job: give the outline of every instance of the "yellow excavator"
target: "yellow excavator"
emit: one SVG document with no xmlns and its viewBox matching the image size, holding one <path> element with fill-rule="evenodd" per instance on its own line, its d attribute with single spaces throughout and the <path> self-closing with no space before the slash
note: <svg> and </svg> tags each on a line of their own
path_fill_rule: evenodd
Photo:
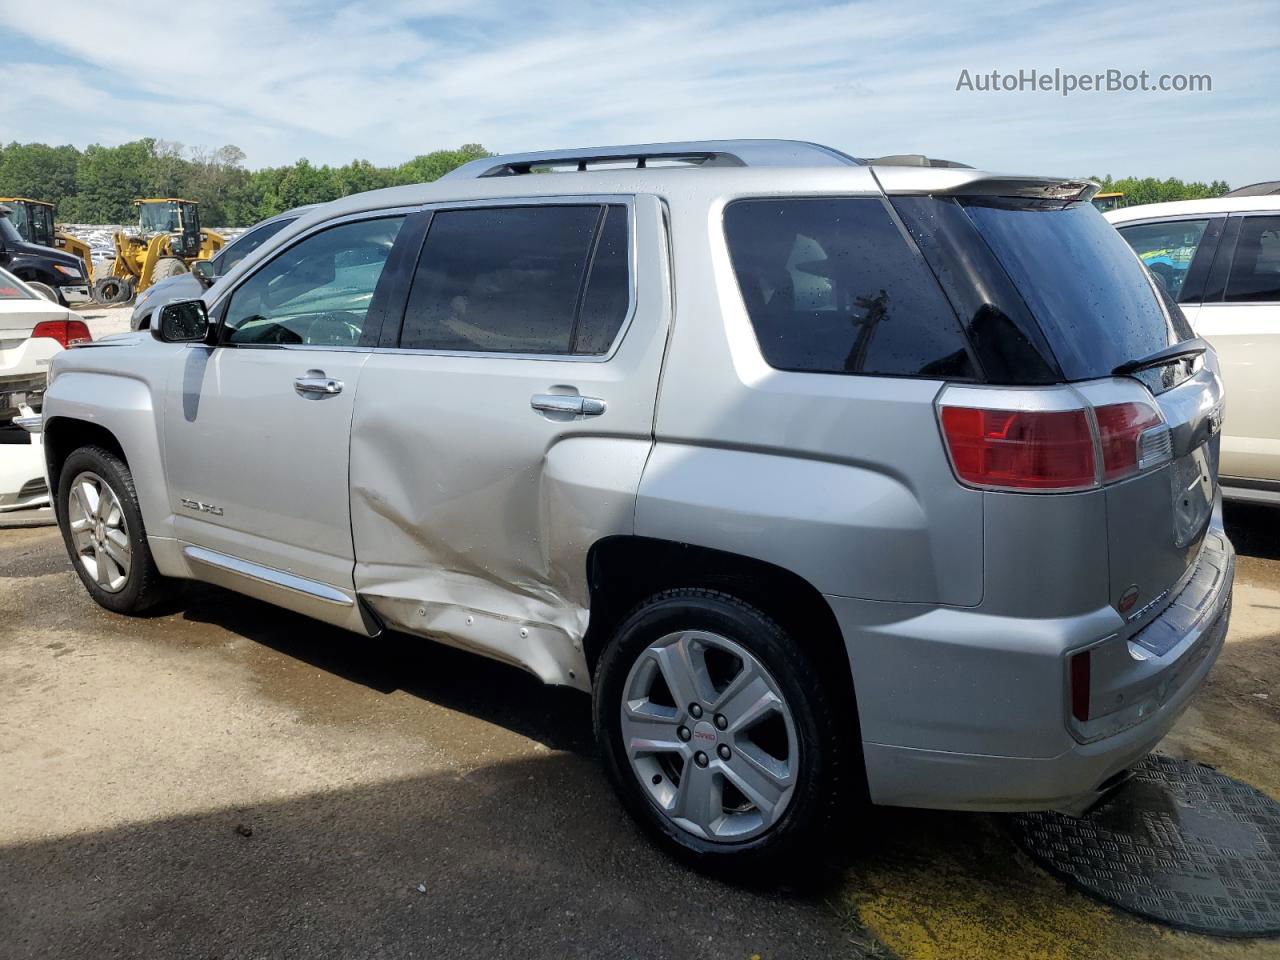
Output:
<svg viewBox="0 0 1280 960">
<path fill-rule="evenodd" d="M 88 244 L 67 233 L 58 231 L 54 222 L 54 205 L 50 202 L 21 197 L 0 197 L 0 204 L 10 208 L 9 219 L 26 242 L 61 249 L 77 257 L 83 262 L 85 278 L 90 285 L 93 281 L 93 268 L 91 250 Z"/>
<path fill-rule="evenodd" d="M 224 244 L 224 238 L 215 232 L 201 229 L 198 202 L 177 198 L 148 198 L 133 201 L 139 212 L 138 228 L 134 233 L 122 231 L 114 235 L 115 256 L 108 276 L 100 277 L 93 285 L 93 298 L 102 304 L 124 304 L 155 282 L 188 271 L 193 262 L 210 259 Z"/>
</svg>

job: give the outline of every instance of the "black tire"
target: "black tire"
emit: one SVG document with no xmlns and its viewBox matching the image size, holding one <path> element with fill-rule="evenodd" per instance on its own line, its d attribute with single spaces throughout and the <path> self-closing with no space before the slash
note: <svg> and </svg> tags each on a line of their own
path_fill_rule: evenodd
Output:
<svg viewBox="0 0 1280 960">
<path fill-rule="evenodd" d="M 97 279 L 93 286 L 92 293 L 94 300 L 103 305 L 114 305 L 125 304 L 132 299 L 134 290 L 131 278 L 126 277 L 122 278 L 108 276 Z"/>
<path fill-rule="evenodd" d="M 58 305 L 65 305 L 57 289 L 47 284 L 38 281 L 30 280 L 26 280 L 25 283 L 42 297 Z"/>
<path fill-rule="evenodd" d="M 153 270 L 151 282 L 156 283 L 162 280 L 188 272 L 187 266 L 181 259 L 174 257 L 165 257 L 158 260 Z"/>
<path fill-rule="evenodd" d="M 141 614 L 170 598 L 174 591 L 174 582 L 159 574 L 149 548 L 132 476 L 127 465 L 113 452 L 99 446 L 84 446 L 69 455 L 61 468 L 57 490 L 57 518 L 67 550 L 75 570 L 92 598 L 105 609 L 122 614 Z M 95 474 L 109 486 L 119 504 L 125 519 L 130 550 L 130 568 L 123 586 L 114 592 L 103 589 L 89 574 L 80 559 L 71 528 L 69 504 L 72 484 L 78 476 L 87 472 Z"/>
<path fill-rule="evenodd" d="M 856 723 L 846 723 L 847 711 L 835 708 L 840 691 L 771 617 L 735 596 L 707 589 L 687 588 L 664 591 L 643 602 L 622 621 L 600 658 L 594 681 L 595 730 L 608 774 L 627 812 L 665 849 L 699 868 L 714 871 L 764 868 L 786 871 L 823 855 L 844 832 L 836 827 L 852 817 L 859 796 L 849 783 L 860 751 Z M 799 764 L 794 790 L 779 819 L 762 834 L 737 842 L 713 841 L 687 832 L 662 811 L 641 782 L 623 747 L 621 711 L 627 676 L 643 652 L 657 639 L 683 630 L 703 630 L 726 638 L 748 651 L 765 667 L 779 688 L 794 721 L 799 749 Z"/>
</svg>

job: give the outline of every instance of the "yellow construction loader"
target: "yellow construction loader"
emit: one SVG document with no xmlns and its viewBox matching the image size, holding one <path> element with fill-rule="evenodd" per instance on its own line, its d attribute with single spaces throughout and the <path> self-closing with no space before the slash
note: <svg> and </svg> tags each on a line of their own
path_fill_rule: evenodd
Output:
<svg viewBox="0 0 1280 960">
<path fill-rule="evenodd" d="M 192 262 L 210 259 L 226 242 L 220 234 L 200 228 L 198 202 L 174 198 L 147 198 L 133 201 L 139 212 L 137 233 L 119 232 L 114 236 L 115 256 L 109 275 L 99 278 L 93 285 L 93 298 L 103 304 L 123 304 L 155 282 L 188 271 Z"/>
<path fill-rule="evenodd" d="M 83 261 L 84 274 L 88 285 L 93 283 L 93 267 L 90 245 L 67 233 L 58 231 L 54 223 L 54 205 L 48 202 L 21 197 L 0 197 L 0 204 L 10 208 L 9 219 L 26 242 L 62 249 Z"/>
</svg>

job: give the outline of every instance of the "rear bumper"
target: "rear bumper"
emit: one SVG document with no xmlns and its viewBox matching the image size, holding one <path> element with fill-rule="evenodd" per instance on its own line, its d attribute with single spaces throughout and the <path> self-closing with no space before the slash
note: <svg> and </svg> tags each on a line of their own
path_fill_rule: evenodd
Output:
<svg viewBox="0 0 1280 960">
<path fill-rule="evenodd" d="M 1181 595 L 1173 599 L 1168 610 L 1131 639 L 1113 639 L 1131 659 L 1141 681 L 1132 689 L 1149 703 L 1124 730 L 1083 743 L 1069 733 L 1066 657 L 1070 651 L 1122 630 L 1120 618 L 1110 609 L 1070 620 L 1035 621 L 983 616 L 974 610 L 945 610 L 868 627 L 860 602 L 829 598 L 844 631 L 854 670 L 869 791 L 873 802 L 901 806 L 998 811 L 1053 809 L 1076 815 L 1089 807 L 1131 766 L 1152 750 L 1173 725 L 1214 664 L 1224 642 L 1229 622 L 1234 552 L 1215 515 L 1199 564 L 1218 563 L 1222 571 L 1210 592 L 1196 596 L 1196 616 L 1188 617 Z M 1153 627 L 1168 633 L 1168 619 L 1177 622 L 1178 638 L 1159 656 L 1135 641 Z M 976 625 L 963 624 L 963 618 L 979 618 Z"/>
</svg>

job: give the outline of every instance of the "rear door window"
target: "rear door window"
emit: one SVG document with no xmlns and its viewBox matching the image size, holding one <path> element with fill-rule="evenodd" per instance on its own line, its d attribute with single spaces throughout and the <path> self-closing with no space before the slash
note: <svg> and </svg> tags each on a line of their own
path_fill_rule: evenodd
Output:
<svg viewBox="0 0 1280 960">
<path fill-rule="evenodd" d="M 1209 221 L 1207 217 L 1202 219 L 1180 220 L 1118 227 L 1120 234 L 1134 250 L 1167 294 L 1175 300 L 1185 302 L 1183 295 L 1188 273 L 1201 245 Z"/>
<path fill-rule="evenodd" d="M 1165 297 L 1124 239 L 1090 203 L 993 198 L 970 198 L 960 200 L 971 221 L 999 260 L 1047 338 L 1067 380 L 1081 380 L 1104 376 L 1125 362 L 1143 357 L 1193 336 L 1186 319 L 1171 298 Z"/>
<path fill-rule="evenodd" d="M 1280 216 L 1250 216 L 1242 218 L 1224 298 L 1228 302 L 1280 302 Z"/>
<path fill-rule="evenodd" d="M 878 198 L 786 198 L 736 201 L 724 213 L 725 234 L 741 294 L 765 360 L 775 368 L 791 371 L 971 379 L 976 375 L 959 322 L 928 269 L 891 218 L 884 204 Z"/>
<path fill-rule="evenodd" d="M 627 207 L 621 204 L 535 205 L 509 207 L 482 207 L 439 211 L 433 216 L 422 248 L 406 308 L 399 346 L 410 349 L 519 354 L 601 355 L 609 351 L 630 307 L 629 237 Z"/>
</svg>

